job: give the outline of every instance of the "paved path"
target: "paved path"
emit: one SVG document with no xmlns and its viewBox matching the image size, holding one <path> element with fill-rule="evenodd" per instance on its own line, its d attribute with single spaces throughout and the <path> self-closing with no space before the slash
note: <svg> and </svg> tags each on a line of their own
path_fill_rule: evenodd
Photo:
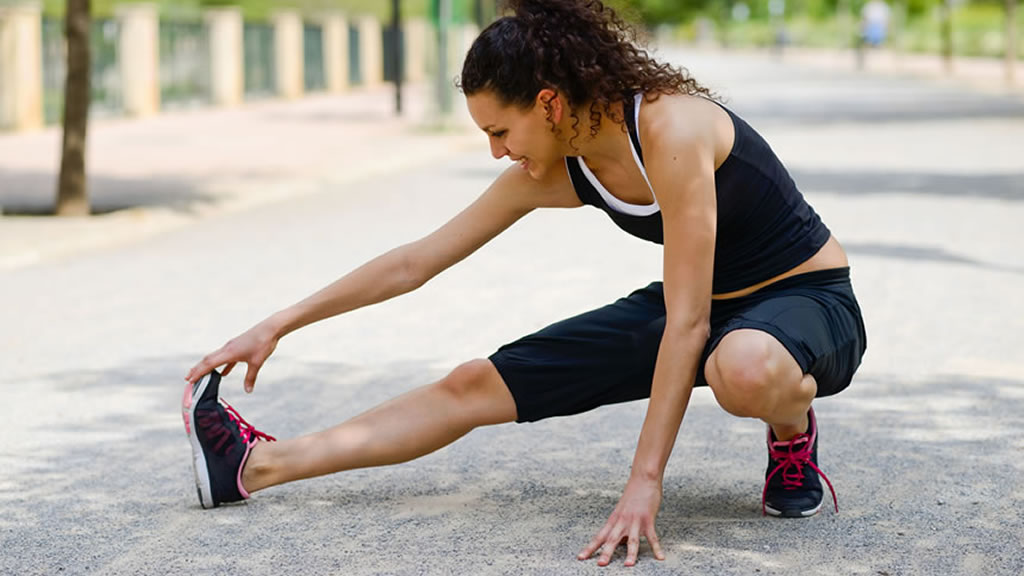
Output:
<svg viewBox="0 0 1024 576">
<path fill-rule="evenodd" d="M 189 450 L 177 411 L 183 373 L 198 357 L 276 309 L 302 297 L 373 255 L 429 231 L 471 200 L 504 165 L 489 158 L 481 140 L 474 149 L 369 180 L 334 182 L 340 168 L 325 167 L 306 194 L 285 201 L 210 213 L 147 239 L 0 270 L 0 392 L 3 396 L 0 463 L 0 574 L 604 574 L 573 556 L 603 522 L 620 494 L 646 405 L 641 402 L 600 409 L 579 417 L 479 430 L 445 450 L 407 465 L 346 473 L 275 488 L 257 495 L 248 505 L 200 511 L 190 479 Z M 723 414 L 706 390 L 696 392 L 667 474 L 659 527 L 669 558 L 661 564 L 646 556 L 630 574 L 1017 575 L 1024 571 L 1024 335 L 1024 162 L 1024 103 L 1012 97 L 968 92 L 954 86 L 806 67 L 761 57 L 672 52 L 766 135 L 852 258 L 855 284 L 869 325 L 869 355 L 850 390 L 819 403 L 822 466 L 837 488 L 840 509 L 802 522 L 765 519 L 758 514 L 764 459 L 762 426 Z M 302 330 L 283 341 L 251 397 L 240 392 L 240 377 L 231 377 L 223 393 L 247 418 L 273 434 L 287 437 L 331 425 L 548 322 L 603 304 L 659 276 L 659 249 L 622 235 L 596 210 L 571 210 L 533 214 L 474 256 L 412 295 Z"/>
<path fill-rule="evenodd" d="M 376 174 L 421 165 L 479 141 L 465 129 L 469 116 L 464 112 L 452 119 L 447 131 L 436 125 L 424 84 L 405 87 L 403 116 L 399 118 L 393 113 L 394 91 L 389 87 L 357 90 L 340 96 L 314 95 L 294 102 L 268 100 L 226 110 L 211 108 L 175 111 L 142 120 L 99 118 L 90 124 L 87 160 L 90 202 L 96 217 L 84 219 L 38 218 L 52 212 L 55 203 L 61 133 L 58 126 L 30 134 L 0 133 L 0 212 L 6 215 L 0 228 L 0 270 L 119 244 L 190 224 L 207 216 L 330 189 Z"/>
</svg>

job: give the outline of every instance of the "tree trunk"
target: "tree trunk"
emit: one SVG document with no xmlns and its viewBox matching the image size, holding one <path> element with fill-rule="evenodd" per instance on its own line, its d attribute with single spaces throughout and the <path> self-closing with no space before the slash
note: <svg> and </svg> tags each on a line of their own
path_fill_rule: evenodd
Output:
<svg viewBox="0 0 1024 576">
<path fill-rule="evenodd" d="M 942 16 L 941 27 L 941 51 L 945 70 L 947 74 L 952 74 L 953 70 L 953 34 L 952 30 L 953 26 L 952 19 L 952 0 L 942 0 L 941 5 L 941 12 Z"/>
<path fill-rule="evenodd" d="M 1017 57 L 1017 17 L 1016 19 L 1017 0 L 1006 0 L 1006 19 L 1007 17 L 1005 58 L 1006 60 L 1006 75 L 1007 83 L 1011 85 L 1015 84 L 1015 77 Z"/>
<path fill-rule="evenodd" d="M 88 115 L 90 96 L 90 0 L 68 0 L 66 13 L 67 71 L 64 100 L 64 126 L 61 168 L 59 177 L 56 213 L 60 216 L 87 216 L 90 211 L 85 170 L 85 159 Z"/>
</svg>

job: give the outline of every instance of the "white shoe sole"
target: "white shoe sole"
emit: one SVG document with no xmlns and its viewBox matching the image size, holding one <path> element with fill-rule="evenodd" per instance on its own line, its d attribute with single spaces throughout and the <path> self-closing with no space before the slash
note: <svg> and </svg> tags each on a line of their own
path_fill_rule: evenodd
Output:
<svg viewBox="0 0 1024 576">
<path fill-rule="evenodd" d="M 765 507 L 766 514 L 776 517 L 791 517 L 789 518 L 808 517 L 816 514 L 821 510 L 822 503 L 819 503 L 815 508 L 806 511 L 802 511 L 799 516 L 788 515 L 790 516 L 784 516 L 781 511 L 777 510 L 766 504 Z"/>
<path fill-rule="evenodd" d="M 202 508 L 208 509 L 216 507 L 212 495 L 212 488 L 204 454 L 196 432 L 195 416 L 196 400 L 202 396 L 211 379 L 210 374 L 202 377 L 196 385 L 186 383 L 182 405 L 182 415 L 186 431 L 192 448 L 194 476 L 197 492 Z"/>
</svg>

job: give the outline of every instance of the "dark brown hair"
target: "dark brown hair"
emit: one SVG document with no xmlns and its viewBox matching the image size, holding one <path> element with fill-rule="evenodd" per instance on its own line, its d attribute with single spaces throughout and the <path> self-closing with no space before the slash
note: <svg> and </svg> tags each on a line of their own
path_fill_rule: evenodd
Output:
<svg viewBox="0 0 1024 576">
<path fill-rule="evenodd" d="M 655 100 L 662 94 L 702 94 L 709 97 L 714 96 L 681 69 L 655 61 L 639 43 L 636 31 L 611 9 L 598 0 L 506 0 L 505 5 L 511 15 L 500 18 L 487 27 L 474 42 L 467 55 L 458 85 L 467 96 L 490 90 L 506 105 L 515 105 L 525 109 L 532 108 L 537 92 L 546 88 L 559 90 L 566 95 L 573 120 L 574 138 L 578 136 L 580 120 L 574 112 L 577 107 L 590 101 L 591 136 L 598 134 L 602 113 L 620 124 L 624 121 L 612 113 L 611 106 L 641 92 L 649 100 Z"/>
</svg>

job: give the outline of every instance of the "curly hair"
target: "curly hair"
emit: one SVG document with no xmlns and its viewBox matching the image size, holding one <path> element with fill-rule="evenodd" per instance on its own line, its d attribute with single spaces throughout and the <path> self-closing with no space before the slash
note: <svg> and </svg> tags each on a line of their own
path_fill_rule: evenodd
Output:
<svg viewBox="0 0 1024 576">
<path fill-rule="evenodd" d="M 500 18 L 484 29 L 467 53 L 458 86 L 467 96 L 490 90 L 505 104 L 527 109 L 532 107 L 537 93 L 544 88 L 560 90 L 566 96 L 573 120 L 574 135 L 569 142 L 579 136 L 579 120 L 575 109 L 589 101 L 590 135 L 597 135 L 603 114 L 624 127 L 624 120 L 614 113 L 611 106 L 641 92 L 649 102 L 664 94 L 701 94 L 710 98 L 714 97 L 708 89 L 698 84 L 685 70 L 655 61 L 639 43 L 637 32 L 612 9 L 598 0 L 506 0 L 505 5 L 511 15 Z"/>
</svg>

